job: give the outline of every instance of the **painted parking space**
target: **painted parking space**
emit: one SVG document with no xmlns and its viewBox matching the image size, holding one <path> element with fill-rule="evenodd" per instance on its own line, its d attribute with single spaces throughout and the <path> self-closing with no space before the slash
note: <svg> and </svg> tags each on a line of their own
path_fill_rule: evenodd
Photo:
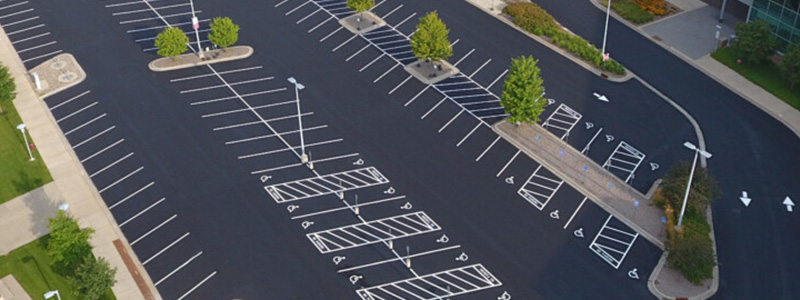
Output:
<svg viewBox="0 0 800 300">
<path fill-rule="evenodd" d="M 57 41 L 44 21 L 40 16 L 36 8 L 28 1 L 3 1 L 0 5 L 0 23 L 20 57 L 24 65 L 29 69 L 54 56 L 62 52 Z"/>
</svg>

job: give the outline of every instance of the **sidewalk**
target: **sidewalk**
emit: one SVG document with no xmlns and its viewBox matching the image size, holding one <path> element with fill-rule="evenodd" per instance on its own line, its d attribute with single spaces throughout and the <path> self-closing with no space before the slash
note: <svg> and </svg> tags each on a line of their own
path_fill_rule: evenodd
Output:
<svg viewBox="0 0 800 300">
<path fill-rule="evenodd" d="M 89 242 L 94 246 L 93 255 L 106 258 L 112 267 L 117 268 L 116 281 L 113 291 L 118 300 L 142 300 L 161 299 L 148 275 L 137 258 L 128 254 L 133 252 L 102 199 L 66 140 L 43 101 L 37 97 L 23 64 L 4 31 L 0 27 L 0 60 L 7 66 L 17 85 L 17 96 L 14 103 L 22 119 L 28 126 L 30 135 L 53 178 L 52 183 L 3 205 L 2 219 L 9 215 L 19 222 L 11 226 L 4 226 L 0 241 L 3 249 L 25 244 L 46 233 L 43 226 L 44 218 L 54 215 L 58 204 L 65 203 L 69 204 L 69 211 L 82 227 L 91 227 L 96 231 Z"/>
</svg>

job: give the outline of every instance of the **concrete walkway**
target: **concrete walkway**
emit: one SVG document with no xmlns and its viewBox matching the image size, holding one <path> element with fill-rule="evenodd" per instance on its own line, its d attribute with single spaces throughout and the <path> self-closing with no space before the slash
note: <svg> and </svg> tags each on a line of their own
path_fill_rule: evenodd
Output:
<svg viewBox="0 0 800 300">
<path fill-rule="evenodd" d="M 69 212 L 79 223 L 81 227 L 90 227 L 96 230 L 90 241 L 94 255 L 107 259 L 111 266 L 117 268 L 116 281 L 113 291 L 117 299 L 134 300 L 160 299 L 152 282 L 135 255 L 131 257 L 133 263 L 130 268 L 126 266 L 123 256 L 133 255 L 133 252 L 95 187 L 44 103 L 36 94 L 28 77 L 27 71 L 4 31 L 0 27 L 0 60 L 7 66 L 17 85 L 17 97 L 13 102 L 23 120 L 26 124 L 33 142 L 37 147 L 54 180 L 51 184 L 30 193 L 3 205 L 1 220 L 8 216 L 20 222 L 10 226 L 3 226 L 0 238 L 0 245 L 7 248 L 25 244 L 44 234 L 43 226 L 45 218 L 54 215 L 56 206 L 61 203 L 69 203 Z M 118 250 L 114 243 L 123 244 L 122 253 Z"/>
</svg>

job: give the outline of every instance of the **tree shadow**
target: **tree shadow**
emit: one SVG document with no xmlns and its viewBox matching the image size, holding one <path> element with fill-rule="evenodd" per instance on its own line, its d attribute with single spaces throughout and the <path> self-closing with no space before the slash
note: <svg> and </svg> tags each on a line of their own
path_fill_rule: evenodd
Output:
<svg viewBox="0 0 800 300">
<path fill-rule="evenodd" d="M 16 192 L 20 194 L 23 194 L 29 191 L 31 191 L 45 184 L 41 178 L 33 178 L 27 173 L 23 171 L 18 171 L 17 179 L 12 179 L 12 185 Z"/>
</svg>

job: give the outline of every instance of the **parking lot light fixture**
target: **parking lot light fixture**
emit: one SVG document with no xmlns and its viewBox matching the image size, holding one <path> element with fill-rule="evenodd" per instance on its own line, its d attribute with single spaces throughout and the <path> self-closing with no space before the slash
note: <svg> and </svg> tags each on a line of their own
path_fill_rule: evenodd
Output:
<svg viewBox="0 0 800 300">
<path fill-rule="evenodd" d="M 707 159 L 712 157 L 712 154 L 704 150 L 700 149 L 690 142 L 686 141 L 683 145 L 690 150 L 695 151 L 695 155 L 693 161 L 684 197 L 678 222 L 676 226 L 676 230 L 681 230 L 682 221 L 683 219 L 687 203 L 689 193 L 698 157 L 700 155 Z"/>
<path fill-rule="evenodd" d="M 45 299 L 49 299 L 56 295 L 57 299 L 57 300 L 61 300 L 59 291 L 57 290 L 53 290 L 55 291 L 49 291 L 44 294 Z"/>
<path fill-rule="evenodd" d="M 35 159 L 32 153 L 30 144 L 28 142 L 26 132 L 25 133 L 26 126 L 23 122 L 22 124 L 19 124 L 16 128 L 21 131 L 24 138 L 26 148 L 29 154 L 30 160 L 30 161 L 34 161 Z"/>
<path fill-rule="evenodd" d="M 300 105 L 299 94 L 299 90 L 304 89 L 304 85 L 300 83 L 293 77 L 289 77 L 287 80 L 294 85 L 296 98 L 295 100 L 297 105 L 297 112 L 299 128 L 300 139 L 301 145 L 301 163 L 305 163 L 308 162 L 308 157 L 305 152 L 303 131 L 302 120 Z"/>
<path fill-rule="evenodd" d="M 203 50 L 201 46 L 201 43 L 199 35 L 199 21 L 195 14 L 195 12 L 193 4 L 193 0 L 190 0 L 191 11 L 192 13 L 192 18 L 193 28 L 195 32 L 198 50 L 198 56 L 203 59 Z"/>
</svg>

